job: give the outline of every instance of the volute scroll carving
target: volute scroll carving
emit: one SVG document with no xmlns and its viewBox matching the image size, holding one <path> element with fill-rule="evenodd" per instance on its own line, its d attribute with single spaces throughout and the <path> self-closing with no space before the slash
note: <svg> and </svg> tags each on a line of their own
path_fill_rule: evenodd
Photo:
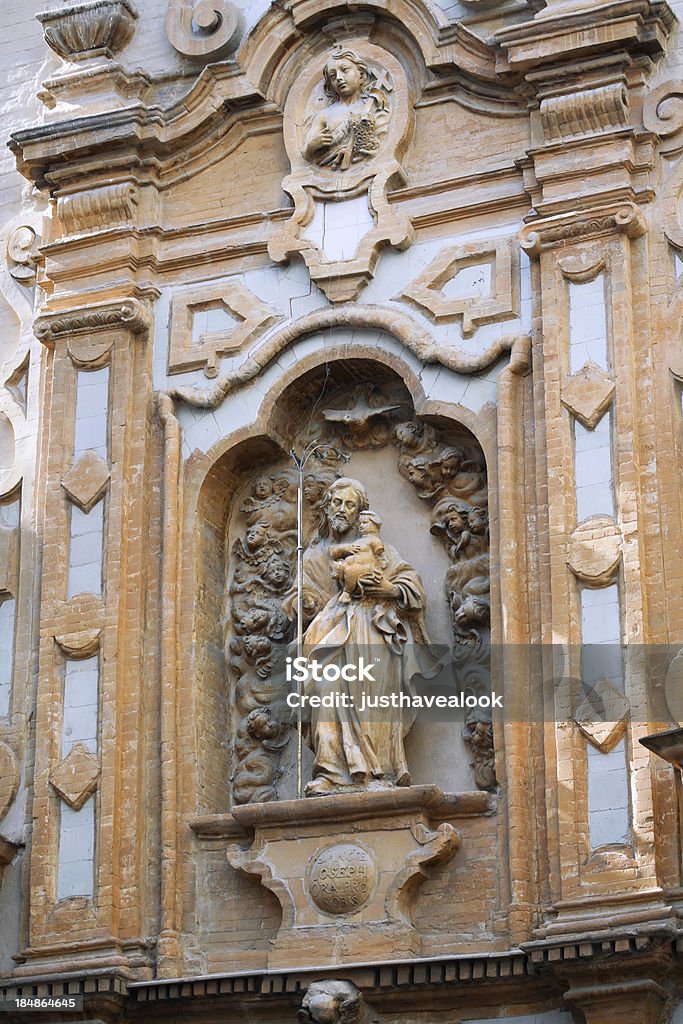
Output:
<svg viewBox="0 0 683 1024">
<path fill-rule="evenodd" d="M 172 46 L 185 57 L 204 60 L 215 59 L 233 52 L 240 43 L 244 27 L 244 20 L 241 10 L 230 0 L 169 0 L 167 19 L 167 33 Z"/>
</svg>

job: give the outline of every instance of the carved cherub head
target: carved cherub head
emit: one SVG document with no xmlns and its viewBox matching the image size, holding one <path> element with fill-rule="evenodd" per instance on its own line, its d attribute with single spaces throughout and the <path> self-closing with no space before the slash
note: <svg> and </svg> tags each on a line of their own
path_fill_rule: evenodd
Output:
<svg viewBox="0 0 683 1024">
<path fill-rule="evenodd" d="M 262 501 L 271 496 L 273 489 L 272 479 L 266 475 L 260 475 L 255 479 L 252 489 L 252 494 L 255 499 Z"/>
<path fill-rule="evenodd" d="M 382 523 L 381 519 L 375 512 L 365 510 L 359 514 L 358 523 L 359 532 L 364 537 L 375 535 L 379 535 Z"/>
<path fill-rule="evenodd" d="M 364 1024 L 367 1019 L 366 1009 L 362 995 L 353 983 L 346 981 L 326 980 L 312 983 L 308 988 L 302 1002 L 298 1017 L 302 1024 Z"/>
<path fill-rule="evenodd" d="M 262 571 L 262 578 L 269 588 L 276 591 L 280 591 L 286 587 L 290 580 L 290 568 L 287 562 L 274 554 L 265 565 Z"/>
<path fill-rule="evenodd" d="M 250 526 L 246 534 L 246 547 L 251 552 L 258 551 L 268 541 L 269 537 L 268 524 L 264 522 L 260 521 Z"/>
</svg>

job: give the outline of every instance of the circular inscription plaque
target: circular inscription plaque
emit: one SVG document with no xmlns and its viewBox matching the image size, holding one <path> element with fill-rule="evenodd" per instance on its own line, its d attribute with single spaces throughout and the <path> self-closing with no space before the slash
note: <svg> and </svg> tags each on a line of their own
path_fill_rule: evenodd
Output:
<svg viewBox="0 0 683 1024">
<path fill-rule="evenodd" d="M 324 851 L 313 860 L 309 875 L 309 890 L 312 900 L 319 909 L 332 914 L 344 914 L 356 912 L 367 902 L 375 881 L 375 866 L 369 854 L 361 848 L 352 844 L 339 844 Z"/>
</svg>

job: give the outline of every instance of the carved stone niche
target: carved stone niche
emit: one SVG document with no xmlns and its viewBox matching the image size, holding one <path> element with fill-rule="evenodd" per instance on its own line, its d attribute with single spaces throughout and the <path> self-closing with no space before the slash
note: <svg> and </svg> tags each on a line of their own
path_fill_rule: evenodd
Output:
<svg viewBox="0 0 683 1024">
<path fill-rule="evenodd" d="M 415 599 L 423 609 L 407 616 L 406 627 L 417 640 L 416 657 L 436 686 L 485 701 L 490 691 L 490 605 L 487 471 L 480 447 L 465 429 L 446 420 L 428 422 L 415 416 L 410 394 L 392 371 L 362 359 L 335 363 L 327 380 L 323 369 L 312 371 L 283 393 L 273 409 L 273 425 L 287 447 L 301 452 L 314 437 L 325 446 L 320 459 L 311 459 L 304 472 L 303 535 L 307 553 L 319 542 L 328 490 L 340 476 L 357 480 L 367 493 L 369 508 L 359 519 L 370 517 L 371 544 L 379 545 L 380 569 L 385 547 L 416 576 Z M 232 715 L 231 775 L 233 804 L 271 801 L 296 797 L 296 733 L 286 699 L 291 686 L 284 671 L 295 635 L 296 525 L 297 476 L 291 459 L 281 455 L 268 462 L 244 456 L 249 469 L 241 478 L 232 496 L 221 553 L 207 556 L 207 562 L 225 558 L 226 572 L 222 593 L 216 592 L 214 607 L 224 630 L 225 683 Z M 496 787 L 491 712 L 459 709 L 441 717 L 419 714 L 401 727 L 408 762 L 403 772 L 395 762 L 386 779 L 414 778 L 453 790 Z M 363 597 L 358 556 L 330 545 L 330 556 L 321 557 L 322 577 L 334 577 L 342 599 L 353 610 Z M 311 770 L 312 753 L 304 746 L 303 776 L 312 793 L 329 791 Z M 444 673 L 424 668 L 431 657 L 429 642 L 423 650 L 424 636 L 436 647 Z M 400 572 L 389 569 L 390 578 L 405 583 Z M 306 629 L 315 615 L 304 609 Z M 322 606 L 334 593 L 314 598 Z M 367 659 L 384 657 L 372 648 Z M 333 448 L 349 461 L 333 456 Z"/>
<path fill-rule="evenodd" d="M 282 187 L 294 199 L 293 217 L 271 236 L 268 253 L 278 263 L 300 253 L 312 277 L 333 303 L 353 300 L 371 279 L 380 249 L 388 244 L 403 250 L 413 242 L 413 229 L 408 217 L 387 201 L 387 187 L 406 182 L 401 161 L 411 134 L 411 105 L 406 75 L 399 61 L 390 53 L 362 38 L 349 37 L 339 44 L 317 54 L 301 72 L 290 91 L 284 109 L 284 139 L 292 170 Z"/>
</svg>

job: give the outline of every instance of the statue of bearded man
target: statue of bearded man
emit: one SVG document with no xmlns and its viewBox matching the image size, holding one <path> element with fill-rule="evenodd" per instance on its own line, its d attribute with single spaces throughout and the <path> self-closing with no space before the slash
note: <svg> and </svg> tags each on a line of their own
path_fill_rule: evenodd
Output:
<svg viewBox="0 0 683 1024">
<path fill-rule="evenodd" d="M 349 600 L 335 574 L 335 564 L 329 548 L 349 544 L 359 537 L 359 515 L 370 507 L 365 487 L 355 479 L 341 478 L 329 485 L 322 503 L 323 518 L 316 541 L 308 548 L 303 557 L 304 651 L 310 663 L 317 662 L 319 676 L 330 665 L 338 668 L 325 674 L 333 680 L 307 678 L 305 694 L 327 698 L 332 707 L 312 707 L 307 739 L 314 753 L 312 780 L 306 787 L 306 796 L 411 785 L 402 743 L 416 716 L 410 708 L 399 704 L 401 694 L 412 695 L 411 681 L 415 675 L 432 676 L 438 667 L 425 646 L 428 642 L 424 626 L 425 593 L 419 576 L 391 545 L 384 544 L 382 567 L 369 571 Z M 296 591 L 291 591 L 283 605 L 290 618 L 296 617 Z M 375 698 L 389 698 L 389 706 L 376 711 Z M 371 678 L 358 671 L 362 660 Z M 370 699 L 373 709 L 365 707 Z"/>
</svg>

